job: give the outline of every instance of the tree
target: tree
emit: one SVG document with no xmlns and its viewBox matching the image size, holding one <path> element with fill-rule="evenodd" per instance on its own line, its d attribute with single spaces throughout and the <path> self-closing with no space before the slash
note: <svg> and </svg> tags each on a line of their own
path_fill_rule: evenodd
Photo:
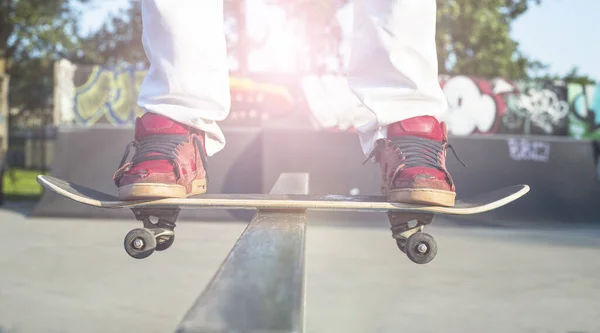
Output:
<svg viewBox="0 0 600 333">
<path fill-rule="evenodd" d="M 579 67 L 575 66 L 561 79 L 569 83 L 575 83 L 579 84 L 583 86 L 592 85 L 596 83 L 596 80 L 587 75 L 579 73 Z"/>
<path fill-rule="evenodd" d="M 79 41 L 78 37 L 79 25 L 77 19 L 79 13 L 72 4 L 76 3 L 87 4 L 89 0 L 0 0 L 0 62 L 5 62 L 5 70 L 11 77 L 9 91 L 9 105 L 28 114 L 34 113 L 38 110 L 47 109 L 52 90 L 52 75 L 53 61 L 62 57 L 71 57 L 76 49 Z"/>
<path fill-rule="evenodd" d="M 110 14 L 108 19 L 100 28 L 100 29 L 89 36 L 82 38 L 81 45 L 81 50 L 78 52 L 74 61 L 80 64 L 100 64 L 108 66 L 130 65 L 135 66 L 145 67 L 149 65 L 142 46 L 142 32 L 141 1 L 137 0 L 130 0 L 127 8 L 123 9 L 117 13 Z"/>
<path fill-rule="evenodd" d="M 540 4 L 542 0 L 437 0 L 437 35 L 436 40 L 441 74 L 457 74 L 483 76 L 485 77 L 500 76 L 512 79 L 523 79 L 528 77 L 528 69 L 536 69 L 545 68 L 542 63 L 529 59 L 518 50 L 518 43 L 510 38 L 510 28 L 513 21 L 527 11 L 531 4 Z"/>
<path fill-rule="evenodd" d="M 521 53 L 516 42 L 510 36 L 511 23 L 527 11 L 532 5 L 540 4 L 542 0 L 437 0 L 438 10 L 437 14 L 438 18 L 436 42 L 441 74 L 459 74 L 489 77 L 500 76 L 512 79 L 524 79 L 530 77 L 531 71 L 544 71 L 547 67 L 543 63 L 529 58 Z M 309 0 L 264 0 L 269 4 L 276 5 L 283 9 L 293 23 L 299 26 L 307 41 L 303 62 L 309 63 L 304 69 L 309 72 L 323 73 L 329 71 L 335 71 L 343 67 L 340 46 L 342 37 L 340 24 L 336 18 L 337 10 L 350 2 L 347 0 L 325 0 L 321 1 Z M 125 63 L 147 65 L 141 44 L 141 10 L 139 1 L 132 0 L 128 9 L 112 17 L 103 28 L 87 40 L 80 62 L 111 64 Z M 244 33 L 244 0 L 225 0 L 226 37 L 229 53 L 235 57 L 242 69 L 246 68 L 245 56 L 261 41 L 251 41 Z M 337 59 L 336 63 L 331 67 L 331 59 Z"/>
<path fill-rule="evenodd" d="M 127 7 L 116 13 L 110 14 L 107 21 L 94 33 L 82 39 L 82 46 L 74 61 L 80 64 L 100 64 L 110 66 L 134 66 L 146 68 L 149 64 L 142 45 L 142 31 L 141 0 L 130 0 Z M 245 40 L 243 30 L 244 25 L 243 16 L 243 1 L 237 0 L 224 0 L 225 24 L 228 51 L 236 55 L 239 61 L 246 52 Z"/>
<path fill-rule="evenodd" d="M 304 55 L 306 56 L 308 65 L 303 68 L 306 72 L 318 73 L 322 74 L 326 72 L 337 71 L 341 71 L 343 67 L 343 61 L 340 48 L 342 40 L 342 29 L 336 17 L 336 15 L 339 9 L 349 3 L 349 0 L 326 0 L 322 1 L 308 0 L 297 0 L 293 1 L 283 0 L 267 0 L 267 3 L 278 6 L 283 9 L 291 21 L 295 21 L 300 26 L 307 43 Z M 335 65 L 327 65 L 332 63 L 330 59 L 335 59 Z"/>
</svg>

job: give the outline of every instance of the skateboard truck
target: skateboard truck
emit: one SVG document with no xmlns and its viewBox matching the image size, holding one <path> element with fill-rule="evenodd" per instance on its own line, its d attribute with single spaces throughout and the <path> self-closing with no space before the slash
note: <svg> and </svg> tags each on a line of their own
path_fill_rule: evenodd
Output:
<svg viewBox="0 0 600 333">
<path fill-rule="evenodd" d="M 407 255 L 410 260 L 418 264 L 425 264 L 431 261 L 437 253 L 437 243 L 431 235 L 423 232 L 424 227 L 432 222 L 434 214 L 430 213 L 411 213 L 392 211 L 388 211 L 388 216 L 391 226 L 392 236 L 396 241 L 398 248 Z M 408 223 L 412 221 L 416 221 L 415 225 L 411 227 Z"/>
<path fill-rule="evenodd" d="M 180 209 L 174 208 L 131 208 L 137 220 L 143 222 L 143 228 L 132 229 L 125 237 L 124 242 L 124 247 L 127 253 L 132 257 L 138 259 L 142 259 L 148 257 L 155 251 L 163 251 L 170 247 L 173 243 L 175 238 L 174 230 Z M 158 219 L 157 222 L 152 222 L 152 218 Z"/>
</svg>

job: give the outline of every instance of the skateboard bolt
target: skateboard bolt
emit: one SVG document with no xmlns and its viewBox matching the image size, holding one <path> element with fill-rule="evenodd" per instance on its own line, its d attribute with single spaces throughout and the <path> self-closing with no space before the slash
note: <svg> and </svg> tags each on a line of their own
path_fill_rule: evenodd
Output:
<svg viewBox="0 0 600 333">
<path fill-rule="evenodd" d="M 133 241 L 133 247 L 137 249 L 141 249 L 144 245 L 144 243 L 142 239 L 138 238 Z"/>
<path fill-rule="evenodd" d="M 423 243 L 422 243 L 417 246 L 417 251 L 420 253 L 425 253 L 428 249 L 427 245 Z"/>
</svg>

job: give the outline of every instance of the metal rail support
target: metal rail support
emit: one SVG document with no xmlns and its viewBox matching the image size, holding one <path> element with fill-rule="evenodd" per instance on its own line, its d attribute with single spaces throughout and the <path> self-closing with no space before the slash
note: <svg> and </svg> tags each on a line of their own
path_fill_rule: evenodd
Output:
<svg viewBox="0 0 600 333">
<path fill-rule="evenodd" d="M 272 211 L 259 209 L 203 292 L 188 311 L 177 328 L 176 333 L 233 333 L 258 332 L 281 333 L 301 333 L 304 329 L 304 298 L 306 210 Z M 289 174 L 283 173 L 279 178 L 270 192 L 274 194 L 308 194 L 308 174 Z"/>
</svg>

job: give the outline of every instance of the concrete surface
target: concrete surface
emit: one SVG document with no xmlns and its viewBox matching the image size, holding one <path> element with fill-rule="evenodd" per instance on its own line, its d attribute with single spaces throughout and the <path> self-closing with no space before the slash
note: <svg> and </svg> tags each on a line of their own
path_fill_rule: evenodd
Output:
<svg viewBox="0 0 600 333">
<path fill-rule="evenodd" d="M 325 223 L 321 220 L 310 220 L 307 232 L 307 284 L 306 332 L 541 332 L 600 332 L 600 227 L 591 225 L 570 226 L 528 225 L 481 226 L 439 220 L 427 230 L 438 240 L 439 252 L 434 262 L 421 266 L 413 264 L 397 250 L 384 219 L 374 216 L 373 221 L 344 226 Z M 144 260 L 135 260 L 128 257 L 122 247 L 122 239 L 129 230 L 139 226 L 132 220 L 96 220 L 27 218 L 22 214 L 27 208 L 10 204 L 0 210 L 0 225 L 5 233 L 0 248 L 0 333 L 51 332 L 171 332 L 207 283 L 244 228 L 245 223 L 179 223 L 174 247 Z"/>
</svg>

